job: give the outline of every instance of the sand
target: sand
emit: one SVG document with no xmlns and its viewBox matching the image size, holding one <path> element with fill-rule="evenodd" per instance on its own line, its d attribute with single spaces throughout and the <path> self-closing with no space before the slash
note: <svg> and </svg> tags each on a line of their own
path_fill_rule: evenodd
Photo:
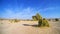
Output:
<svg viewBox="0 0 60 34">
<path fill-rule="evenodd" d="M 35 27 L 30 25 L 35 25 L 36 24 L 37 26 L 38 22 L 39 21 L 21 21 L 14 23 L 16 22 L 10 22 L 9 20 L 5 20 L 1 21 L 0 19 L 0 34 L 60 34 L 60 23 L 59 22 L 55 22 L 49 21 L 50 27 Z"/>
</svg>

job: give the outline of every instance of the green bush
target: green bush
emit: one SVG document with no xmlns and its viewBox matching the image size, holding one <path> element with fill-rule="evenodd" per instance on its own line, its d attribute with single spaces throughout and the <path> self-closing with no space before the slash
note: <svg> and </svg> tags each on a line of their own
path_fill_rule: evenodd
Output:
<svg viewBox="0 0 60 34">
<path fill-rule="evenodd" d="M 38 22 L 38 26 L 42 26 L 41 27 L 45 26 L 49 27 L 49 25 L 48 21 L 44 18 L 45 19 L 40 19 Z"/>
<path fill-rule="evenodd" d="M 33 20 L 36 21 L 37 21 L 37 20 L 36 16 L 32 16 Z"/>
<path fill-rule="evenodd" d="M 32 16 L 32 17 L 34 21 L 42 19 L 41 14 L 40 16 L 38 12 L 35 16 Z"/>
<path fill-rule="evenodd" d="M 42 24 L 42 19 L 39 19 L 38 24 L 38 26 L 41 26 Z"/>
<path fill-rule="evenodd" d="M 49 27 L 49 25 L 48 21 L 44 18 L 42 20 L 41 14 L 40 16 L 38 12 L 35 16 L 32 16 L 33 20 L 38 20 L 38 26 L 45 26 Z"/>
<path fill-rule="evenodd" d="M 37 12 L 36 16 L 38 20 L 43 18 L 41 16 L 39 13 L 38 13 Z"/>
<path fill-rule="evenodd" d="M 46 26 L 49 27 L 49 25 L 48 21 L 44 18 L 42 21 L 42 26 Z"/>
<path fill-rule="evenodd" d="M 55 21 L 59 21 L 58 17 L 57 19 L 56 17 Z"/>
</svg>

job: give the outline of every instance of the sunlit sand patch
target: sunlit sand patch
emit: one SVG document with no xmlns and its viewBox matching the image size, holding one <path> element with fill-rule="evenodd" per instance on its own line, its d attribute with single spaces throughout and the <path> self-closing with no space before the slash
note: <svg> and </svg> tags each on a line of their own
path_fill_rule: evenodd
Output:
<svg viewBox="0 0 60 34">
<path fill-rule="evenodd" d="M 31 25 L 37 25 L 38 23 L 38 21 L 20 21 L 17 23 L 9 23 L 11 22 L 7 20 L 4 20 L 0 22 L 4 24 L 1 24 L 2 34 L 60 34 L 59 31 L 60 33 L 60 28 L 59 27 L 60 25 L 57 25 L 60 23 L 54 22 L 50 22 L 49 20 L 50 27 L 35 27 Z M 27 23 L 29 25 L 26 25 Z M 23 25 L 24 23 L 25 25 Z"/>
</svg>

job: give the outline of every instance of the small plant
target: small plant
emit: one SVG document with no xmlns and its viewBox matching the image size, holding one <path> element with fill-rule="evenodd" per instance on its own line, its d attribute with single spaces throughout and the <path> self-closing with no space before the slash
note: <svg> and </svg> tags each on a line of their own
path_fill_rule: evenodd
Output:
<svg viewBox="0 0 60 34">
<path fill-rule="evenodd" d="M 13 19 L 8 21 L 12 22 L 10 23 L 15 23 L 20 21 L 21 20 Z"/>
<path fill-rule="evenodd" d="M 19 22 L 20 20 L 15 19 L 14 22 Z"/>
</svg>

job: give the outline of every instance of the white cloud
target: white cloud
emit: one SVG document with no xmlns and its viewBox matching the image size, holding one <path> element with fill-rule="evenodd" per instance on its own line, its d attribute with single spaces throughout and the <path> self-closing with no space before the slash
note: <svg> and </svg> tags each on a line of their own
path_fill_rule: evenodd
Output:
<svg viewBox="0 0 60 34">
<path fill-rule="evenodd" d="M 15 10 L 9 9 L 5 9 L 5 11 L 6 11 L 4 15 L 5 15 L 6 18 L 17 18 L 24 19 L 28 19 L 32 17 L 34 14 L 35 16 L 35 12 L 36 13 L 34 8 L 33 8 L 27 7 L 29 8 L 25 8 L 21 10 L 16 10 L 17 12 L 15 14 Z"/>
<path fill-rule="evenodd" d="M 57 8 L 51 7 L 47 7 L 49 8 L 40 9 L 37 11 L 44 11 L 56 9 Z"/>
<path fill-rule="evenodd" d="M 47 13 L 44 13 L 48 10 L 49 11 L 50 10 L 54 10 L 58 8 L 51 7 L 42 9 L 38 9 L 40 10 L 34 8 L 28 7 L 26 8 L 22 8 L 24 9 L 18 8 L 20 9 L 13 9 L 15 10 L 11 9 L 5 9 L 5 13 L 4 13 L 3 17 L 8 18 L 17 18 L 24 19 L 28 19 L 33 18 L 31 17 L 37 13 L 37 12 L 41 14 L 43 18 L 44 17 L 48 16 Z M 50 13 L 50 15 L 51 15 L 51 14 Z"/>
</svg>

